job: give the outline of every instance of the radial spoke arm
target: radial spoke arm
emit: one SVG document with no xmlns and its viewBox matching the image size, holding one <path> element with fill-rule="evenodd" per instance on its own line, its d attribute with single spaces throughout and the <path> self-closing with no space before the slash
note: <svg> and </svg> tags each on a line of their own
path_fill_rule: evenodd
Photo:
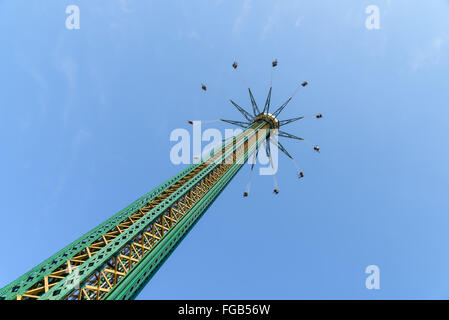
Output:
<svg viewBox="0 0 449 320">
<path fill-rule="evenodd" d="M 229 100 L 237 109 L 248 121 L 252 121 L 253 118 L 250 113 L 249 113 L 237 104 L 232 100 Z"/>
<path fill-rule="evenodd" d="M 278 134 L 281 137 L 292 138 L 290 139 L 304 140 L 304 139 L 288 133 L 283 131 L 280 131 L 279 129 Z"/>
<path fill-rule="evenodd" d="M 250 95 L 253 111 L 254 116 L 256 116 L 256 115 L 260 114 L 260 111 L 256 103 L 252 93 L 249 87 L 248 90 Z"/>
<path fill-rule="evenodd" d="M 298 120 L 304 119 L 304 117 L 302 116 L 300 117 L 298 117 L 290 119 L 279 121 L 279 126 L 281 126 L 294 122 Z"/>
<path fill-rule="evenodd" d="M 220 119 L 221 121 L 229 123 L 235 125 L 245 128 L 247 128 L 250 124 L 245 122 L 230 120 Z"/>
<path fill-rule="evenodd" d="M 266 153 L 268 158 L 270 157 L 271 153 L 270 145 L 270 141 L 268 137 L 265 142 Z"/>
<path fill-rule="evenodd" d="M 291 159 L 293 159 L 293 158 L 283 146 L 278 140 L 277 144 L 279 149 Z"/>
<path fill-rule="evenodd" d="M 254 160 L 251 166 L 251 171 L 252 171 L 256 162 L 258 156 L 259 148 L 257 145 L 254 157 Z"/>
<path fill-rule="evenodd" d="M 287 101 L 278 108 L 273 114 L 273 116 L 277 117 L 288 104 L 292 99 L 292 97 L 290 97 Z"/>
<path fill-rule="evenodd" d="M 269 109 L 271 100 L 271 97 L 272 87 L 270 87 L 268 95 L 266 101 L 263 111 L 263 113 L 269 113 Z"/>
</svg>

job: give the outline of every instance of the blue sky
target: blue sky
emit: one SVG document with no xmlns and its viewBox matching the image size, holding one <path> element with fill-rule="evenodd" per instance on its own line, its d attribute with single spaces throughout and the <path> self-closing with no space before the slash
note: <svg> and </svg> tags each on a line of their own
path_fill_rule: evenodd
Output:
<svg viewBox="0 0 449 320">
<path fill-rule="evenodd" d="M 448 123 L 449 77 L 449 2 L 441 0 L 421 1 L 400 0 L 338 1 L 181 1 L 163 2 L 136 0 L 45 0 L 0 0 L 0 203 L 1 231 L 0 288 L 7 284 L 183 168 L 170 163 L 170 132 L 177 128 L 188 128 L 187 119 L 241 118 L 231 105 L 199 90 L 202 81 L 248 108 L 249 97 L 230 65 L 236 59 L 259 104 L 264 101 L 269 85 L 271 62 L 276 57 L 280 63 L 273 80 L 273 104 L 281 104 L 302 80 L 311 82 L 283 112 L 283 118 L 324 113 L 322 121 L 307 120 L 290 124 L 288 130 L 321 146 L 321 154 L 314 153 L 307 144 L 287 140 L 283 143 L 305 171 L 305 178 L 298 182 L 292 162 L 281 157 L 278 178 L 281 193 L 274 197 L 271 177 L 255 177 L 250 198 L 241 198 L 250 172 L 244 167 L 138 297 L 142 299 L 397 299 L 447 299 L 449 295 L 449 200 L 447 189 L 449 180 Z M 381 290 L 365 289 L 365 267 L 372 264 L 380 266 Z M 80 7 L 80 30 L 65 29 L 65 8 L 72 3 Z M 380 30 L 365 29 L 366 6 L 375 4 L 380 8 Z"/>
</svg>

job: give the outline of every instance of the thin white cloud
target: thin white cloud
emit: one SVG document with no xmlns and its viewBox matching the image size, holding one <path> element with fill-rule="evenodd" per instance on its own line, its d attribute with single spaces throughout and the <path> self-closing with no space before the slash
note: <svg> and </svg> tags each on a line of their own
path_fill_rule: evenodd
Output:
<svg viewBox="0 0 449 320">
<path fill-rule="evenodd" d="M 65 104 L 63 108 L 63 119 L 62 119 L 64 127 L 65 127 L 68 121 L 71 108 L 72 108 L 73 101 L 77 85 L 78 63 L 70 56 L 63 52 L 65 37 L 60 36 L 59 40 L 53 52 L 53 61 L 56 67 L 61 72 L 64 77 L 66 81 L 68 90 L 66 95 L 67 99 Z"/>
<path fill-rule="evenodd" d="M 61 196 L 66 187 L 68 182 L 70 182 L 70 173 L 72 172 L 73 168 L 77 161 L 79 153 L 84 144 L 88 142 L 92 136 L 90 132 L 82 128 L 77 130 L 77 131 L 73 138 L 70 150 L 68 156 L 64 158 L 65 162 L 62 167 L 54 184 L 54 188 L 50 194 L 47 199 L 46 204 L 44 211 L 47 215 L 51 211 L 56 209 L 61 206 L 59 204 Z"/>
<path fill-rule="evenodd" d="M 245 0 L 243 4 L 242 9 L 239 16 L 236 19 L 234 23 L 233 30 L 234 33 L 240 33 L 245 20 L 249 14 L 251 9 L 251 0 Z"/>
<path fill-rule="evenodd" d="M 181 30 L 180 29 L 179 34 L 180 37 L 192 40 L 196 40 L 200 39 L 200 36 L 198 32 L 194 30 L 188 31 L 190 32 L 183 31 L 185 30 Z"/>
<path fill-rule="evenodd" d="M 36 84 L 39 89 L 37 95 L 37 101 L 41 108 L 41 113 L 45 114 L 47 110 L 47 96 L 49 89 L 49 85 L 45 76 L 45 73 L 41 72 L 38 65 L 34 62 L 30 56 L 22 52 L 16 53 L 16 61 L 18 65 L 22 68 L 24 72 L 28 73 L 29 75 Z"/>
<path fill-rule="evenodd" d="M 67 57 L 62 57 L 61 60 L 57 61 L 57 63 L 60 69 L 64 75 L 66 79 L 70 89 L 73 89 L 76 85 L 76 75 L 78 67 L 76 62 L 75 62 L 73 58 L 66 56 Z"/>
<path fill-rule="evenodd" d="M 130 9 L 129 4 L 130 0 L 119 0 L 119 3 L 121 11 L 125 13 L 129 13 L 133 11 L 133 10 Z"/>
<path fill-rule="evenodd" d="M 303 18 L 303 16 L 300 16 L 296 19 L 295 26 L 297 28 L 301 25 Z"/>
<path fill-rule="evenodd" d="M 409 61 L 411 69 L 415 71 L 416 70 L 427 67 L 432 66 L 439 64 L 444 53 L 444 48 L 446 44 L 446 40 L 441 36 L 437 36 L 427 43 L 424 47 L 413 50 L 410 55 L 410 61 Z"/>
<path fill-rule="evenodd" d="M 75 160 L 77 158 L 79 151 L 82 145 L 86 142 L 91 138 L 91 133 L 88 131 L 84 129 L 79 129 L 76 134 L 73 140 L 72 147 L 72 156 Z"/>
<path fill-rule="evenodd" d="M 265 25 L 263 29 L 261 34 L 261 38 L 264 39 L 267 35 L 273 28 L 275 24 L 279 22 L 281 10 L 279 1 L 274 4 L 273 10 L 272 8 L 271 13 L 268 17 L 267 23 Z"/>
<path fill-rule="evenodd" d="M 300 12 L 300 4 L 296 2 L 289 2 L 277 0 L 272 3 L 272 7 L 269 11 L 269 14 L 266 19 L 266 22 L 262 29 L 260 36 L 261 39 L 265 39 L 269 34 L 284 28 L 291 28 L 292 24 L 293 24 L 295 28 L 298 28 L 301 24 L 303 22 L 304 16 L 300 15 L 298 17 L 297 13 Z"/>
</svg>

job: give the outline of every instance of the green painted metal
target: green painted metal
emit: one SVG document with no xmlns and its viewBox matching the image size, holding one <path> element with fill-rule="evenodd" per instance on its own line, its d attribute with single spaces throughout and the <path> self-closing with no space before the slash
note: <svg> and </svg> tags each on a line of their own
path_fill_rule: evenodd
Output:
<svg viewBox="0 0 449 320">
<path fill-rule="evenodd" d="M 47 259 L 37 266 L 0 290 L 0 295 L 7 299 L 15 299 L 16 296 L 24 293 L 34 284 L 39 281 L 45 276 L 49 275 L 63 263 L 72 258 L 86 247 L 96 241 L 100 237 L 105 234 L 125 220 L 144 206 L 153 199 L 193 170 L 199 165 L 191 165 L 179 173 L 148 193 L 138 199 L 122 210 L 73 242 Z"/>
<path fill-rule="evenodd" d="M 241 157 L 242 159 L 233 164 L 220 179 L 182 218 L 157 244 L 151 252 L 143 259 L 121 280 L 117 286 L 108 293 L 105 299 L 111 300 L 134 299 L 139 293 L 178 245 L 187 234 L 237 173 L 262 141 L 267 137 L 262 135 L 258 141 L 247 150 Z"/>
<path fill-rule="evenodd" d="M 75 289 L 79 283 L 83 282 L 93 273 L 116 253 L 141 232 L 149 225 L 150 225 L 194 186 L 217 166 L 219 162 L 219 159 L 213 162 L 191 179 L 135 223 L 128 228 L 127 230 L 104 247 L 100 251 L 90 258 L 78 268 L 76 273 L 69 274 L 65 279 L 61 281 L 39 298 L 44 299 L 59 300 L 63 299 Z M 240 146 L 246 141 L 240 140 L 237 144 L 223 154 L 222 160 L 230 155 Z M 250 138 L 257 134 L 258 130 L 266 124 L 258 122 L 250 132 L 251 134 Z M 241 135 L 245 134 L 249 130 L 245 130 Z"/>
<path fill-rule="evenodd" d="M 145 285 L 209 207 L 242 167 L 249 157 L 265 139 L 269 140 L 270 134 L 268 130 L 262 135 L 258 135 L 259 131 L 266 125 L 273 127 L 266 119 L 259 118 L 260 111 L 250 89 L 248 89 L 251 101 L 254 117 L 231 100 L 232 104 L 241 112 L 248 122 L 244 122 L 229 120 L 221 120 L 246 128 L 241 134 L 226 141 L 212 151 L 206 159 L 202 158 L 200 163 L 191 165 L 159 186 L 137 200 L 98 226 L 82 236 L 16 280 L 0 290 L 0 299 L 16 299 L 18 295 L 22 295 L 39 283 L 47 276 L 64 267 L 67 262 L 109 232 L 125 221 L 139 210 L 201 165 L 201 169 L 179 187 L 162 201 L 109 242 L 101 249 L 83 263 L 59 282 L 52 282 L 52 287 L 38 299 L 60 300 L 68 298 L 77 288 L 79 284 L 83 285 L 87 280 L 104 267 L 106 262 L 117 256 L 124 247 L 131 244 L 134 239 L 172 207 L 193 188 L 211 174 L 223 160 L 228 158 L 240 147 L 256 136 L 258 140 L 235 161 L 211 187 L 193 205 L 156 243 L 103 298 L 110 299 L 134 299 Z M 293 95 L 274 112 L 272 116 L 277 117 L 292 99 Z M 264 113 L 269 111 L 272 90 L 271 86 L 263 109 Z M 298 139 L 302 139 L 279 130 L 279 136 Z M 205 162 L 217 152 L 221 152 L 221 157 L 211 162 Z M 286 124 L 303 118 L 300 117 L 281 121 L 280 124 Z M 291 158 L 287 151 L 278 143 L 279 147 L 287 156 Z M 223 153 L 221 148 L 233 146 Z M 47 277 L 44 288 L 48 289 Z M 303 87 L 308 83 L 304 82 Z"/>
<path fill-rule="evenodd" d="M 141 197 L 108 219 L 44 261 L 8 285 L 0 289 L 0 300 L 10 300 L 15 299 L 17 295 L 21 295 L 36 283 L 42 280 L 44 277 L 49 275 L 64 263 L 72 258 L 86 247 L 92 244 L 108 232 L 124 221 L 130 216 L 134 214 L 152 200 L 192 171 L 197 168 L 200 164 L 192 164 L 157 187 Z M 232 143 L 232 137 L 213 150 L 211 155 Z M 204 160 L 208 160 L 210 156 L 204 158 Z M 237 138 L 243 135 L 243 131 Z"/>
</svg>

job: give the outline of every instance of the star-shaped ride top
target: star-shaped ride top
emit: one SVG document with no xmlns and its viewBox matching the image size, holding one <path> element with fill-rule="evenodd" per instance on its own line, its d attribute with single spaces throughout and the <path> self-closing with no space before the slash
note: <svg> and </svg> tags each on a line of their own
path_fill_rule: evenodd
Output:
<svg viewBox="0 0 449 320">
<path fill-rule="evenodd" d="M 246 121 L 242 121 L 219 119 L 221 121 L 245 128 L 248 128 L 256 122 L 262 120 L 268 123 L 271 129 L 275 129 L 279 137 L 294 139 L 304 141 L 305 139 L 286 132 L 278 129 L 279 128 L 296 121 L 304 119 L 304 116 L 301 116 L 284 120 L 278 120 L 278 117 L 290 102 L 299 90 L 307 86 L 309 82 L 303 81 L 293 94 L 281 105 L 277 108 L 274 112 L 270 113 L 271 98 L 272 90 L 272 85 L 270 84 L 268 95 L 263 109 L 260 110 L 249 87 L 248 90 L 252 107 L 252 112 L 247 111 L 231 99 L 228 99 L 234 107 L 242 114 Z M 298 170 L 298 178 L 303 178 L 304 174 L 298 167 L 294 159 L 279 141 L 275 141 L 279 149 L 289 158 L 294 162 Z M 271 160 L 271 154 L 269 146 L 271 140 L 270 134 L 265 141 L 267 155 Z M 272 67 L 276 68 L 278 64 L 277 60 L 272 61 Z M 314 151 L 319 152 L 320 150 L 319 146 L 315 145 L 313 147 Z M 236 71 L 238 67 L 238 63 L 234 62 L 232 66 Z M 319 119 L 323 118 L 322 114 L 317 114 L 313 117 Z M 202 88 L 205 92 L 208 90 L 205 84 L 202 84 Z M 278 193 L 277 185 L 275 180 L 275 186 L 274 193 Z M 244 197 L 248 196 L 248 191 L 244 192 Z M 252 164 L 251 171 L 253 170 L 254 164 Z M 256 157 L 257 155 L 258 149 L 256 152 Z"/>
</svg>

